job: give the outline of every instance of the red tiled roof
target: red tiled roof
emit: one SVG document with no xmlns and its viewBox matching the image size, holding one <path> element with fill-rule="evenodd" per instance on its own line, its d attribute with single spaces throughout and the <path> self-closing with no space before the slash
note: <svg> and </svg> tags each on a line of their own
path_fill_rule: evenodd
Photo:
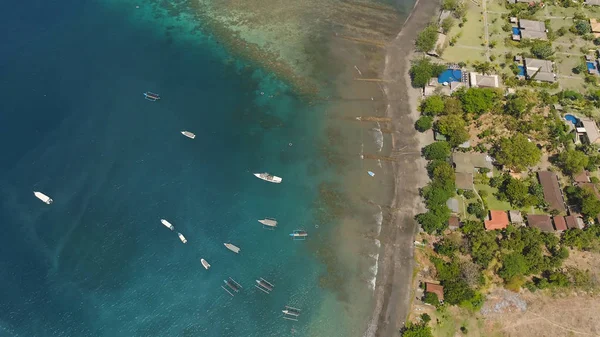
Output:
<svg viewBox="0 0 600 337">
<path fill-rule="evenodd" d="M 489 220 L 485 220 L 484 222 L 486 230 L 490 230 L 503 229 L 507 227 L 509 223 L 508 213 L 505 211 L 490 210 L 489 215 Z"/>
<path fill-rule="evenodd" d="M 534 227 L 546 232 L 552 232 L 554 229 L 551 220 L 550 216 L 546 215 L 535 215 L 529 214 L 531 215 L 527 215 L 527 220 L 530 227 Z"/>
<path fill-rule="evenodd" d="M 439 301 L 443 301 L 444 299 L 443 286 L 437 284 L 426 282 L 425 286 L 425 290 L 426 292 L 435 293 L 437 296 Z"/>
<path fill-rule="evenodd" d="M 538 177 L 543 189 L 544 200 L 550 205 L 550 209 L 555 209 L 562 212 L 566 211 L 563 196 L 560 190 L 557 176 L 553 172 L 547 171 L 538 171 Z"/>
<path fill-rule="evenodd" d="M 557 216 L 553 217 L 554 222 L 554 226 L 557 231 L 563 231 L 567 229 L 567 227 L 565 219 L 563 216 Z"/>
<path fill-rule="evenodd" d="M 569 229 L 574 228 L 579 228 L 578 222 L 577 221 L 577 217 L 574 215 L 569 215 L 565 217 L 566 225 Z"/>
</svg>

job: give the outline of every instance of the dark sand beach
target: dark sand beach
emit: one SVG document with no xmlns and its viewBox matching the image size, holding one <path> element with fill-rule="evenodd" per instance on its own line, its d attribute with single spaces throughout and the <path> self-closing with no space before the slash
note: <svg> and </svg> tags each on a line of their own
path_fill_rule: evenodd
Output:
<svg viewBox="0 0 600 337">
<path fill-rule="evenodd" d="M 414 216 L 424 208 L 419 195 L 419 188 L 426 184 L 427 178 L 424 161 L 420 156 L 420 148 L 429 141 L 426 136 L 417 133 L 413 126 L 418 116 L 417 105 L 420 94 L 418 90 L 411 87 L 408 71 L 414 50 L 414 40 L 418 32 L 426 26 L 439 8 L 439 0 L 418 0 L 397 37 L 387 45 L 384 78 L 389 81 L 384 85 L 388 101 L 388 114 L 392 119 L 395 134 L 393 147 L 400 159 L 393 164 L 396 174 L 394 206 L 396 211 L 388 226 L 384 226 L 382 236 L 389 238 L 382 242 L 383 254 L 381 260 L 382 269 L 378 282 L 375 301 L 374 320 L 377 319 L 376 336 L 396 336 L 399 330 L 404 324 L 409 308 L 411 292 L 410 288 L 413 268 L 413 241 L 417 227 Z"/>
</svg>

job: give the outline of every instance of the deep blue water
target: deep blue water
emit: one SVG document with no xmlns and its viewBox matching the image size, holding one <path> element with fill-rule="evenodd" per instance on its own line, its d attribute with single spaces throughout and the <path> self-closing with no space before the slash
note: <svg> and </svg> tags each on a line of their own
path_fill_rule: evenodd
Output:
<svg viewBox="0 0 600 337">
<path fill-rule="evenodd" d="M 325 292 L 317 286 L 322 268 L 303 242 L 291 242 L 287 235 L 295 228 L 308 228 L 310 235 L 319 236 L 310 209 L 317 195 L 317 185 L 327 175 L 316 153 L 319 128 L 319 107 L 310 107 L 271 75 L 239 62 L 223 62 L 226 53 L 215 42 L 196 31 L 198 43 L 188 43 L 184 34 L 136 23 L 135 9 L 103 4 L 95 1 L 65 0 L 14 2 L 0 14 L 0 29 L 5 33 L 0 49 L 0 147 L 3 157 L 0 163 L 0 256 L 0 336 L 266 336 L 303 335 Z M 281 310 L 286 303 L 303 308 L 303 319 L 296 324 L 280 319 Z M 219 287 L 229 275 L 244 285 L 243 291 L 233 299 Z M 252 286 L 261 275 L 277 285 L 272 295 L 265 295 Z M 251 176 L 256 172 L 269 171 L 285 178 L 280 185 L 266 183 Z M 276 216 L 281 227 L 274 231 L 262 230 L 256 219 Z M 158 220 L 168 218 L 188 239 L 186 246 Z M 43 191 L 55 200 L 47 206 L 33 197 L 32 190 Z M 161 93 L 162 101 L 154 103 L 142 99 L 145 90 Z M 233 242 L 243 249 L 239 256 L 225 249 L 222 242 Z M 202 256 L 213 265 L 209 272 L 202 269 L 199 260 Z M 182 136 L 180 130 L 190 130 L 198 135 L 193 141 Z"/>
</svg>

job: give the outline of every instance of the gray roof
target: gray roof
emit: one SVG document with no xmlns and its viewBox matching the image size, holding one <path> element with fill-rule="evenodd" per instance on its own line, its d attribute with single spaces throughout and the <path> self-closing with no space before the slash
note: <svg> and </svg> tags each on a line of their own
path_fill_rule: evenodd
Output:
<svg viewBox="0 0 600 337">
<path fill-rule="evenodd" d="M 599 6 L 600 4 L 600 0 L 584 0 L 584 4 L 589 5 L 594 5 Z"/>
<path fill-rule="evenodd" d="M 541 32 L 545 32 L 546 30 L 545 23 L 541 21 L 528 20 L 524 19 L 520 19 L 519 22 L 519 27 L 524 30 L 536 31 Z"/>
<path fill-rule="evenodd" d="M 479 153 L 471 153 L 455 152 L 452 156 L 452 160 L 455 166 L 455 172 L 474 173 L 476 168 L 487 168 L 491 170 L 493 167 L 491 158 L 485 154 Z"/>
<path fill-rule="evenodd" d="M 521 212 L 516 210 L 510 210 L 509 213 L 510 222 L 514 224 L 521 224 L 524 222 L 523 219 Z"/>
<path fill-rule="evenodd" d="M 472 87 L 497 87 L 499 86 L 498 75 L 485 75 L 477 73 L 472 72 L 468 75 L 470 75 L 470 83 Z"/>
<path fill-rule="evenodd" d="M 447 207 L 454 213 L 458 213 L 459 211 L 459 205 L 458 200 L 454 198 L 450 198 L 446 203 Z"/>
<path fill-rule="evenodd" d="M 469 190 L 473 190 L 474 189 L 473 182 L 473 173 L 457 172 L 455 174 L 455 185 L 457 189 Z"/>
<path fill-rule="evenodd" d="M 536 73 L 534 71 L 532 79 L 539 81 L 548 82 L 555 82 L 556 80 L 554 73 L 548 72 L 544 72 L 540 71 Z"/>
<path fill-rule="evenodd" d="M 525 58 L 524 62 L 527 69 L 527 73 L 531 75 L 533 75 L 539 68 L 541 72 L 550 72 L 550 74 L 553 70 L 553 65 L 551 61 L 531 58 Z"/>
<path fill-rule="evenodd" d="M 534 227 L 546 232 L 553 232 L 554 230 L 550 216 L 546 215 L 536 215 L 530 214 L 528 215 L 527 216 L 527 220 L 530 227 Z"/>
<path fill-rule="evenodd" d="M 590 143 L 594 143 L 598 141 L 600 138 L 600 133 L 595 122 L 593 120 L 587 119 L 583 119 L 583 117 L 580 121 L 585 129 L 585 132 L 588 139 Z"/>
<path fill-rule="evenodd" d="M 522 30 L 520 31 L 521 35 L 521 39 L 531 39 L 548 40 L 547 33 L 542 31 Z"/>
</svg>

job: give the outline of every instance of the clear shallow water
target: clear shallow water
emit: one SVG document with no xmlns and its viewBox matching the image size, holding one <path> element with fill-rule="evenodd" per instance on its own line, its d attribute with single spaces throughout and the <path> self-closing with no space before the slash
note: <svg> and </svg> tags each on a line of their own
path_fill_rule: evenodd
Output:
<svg viewBox="0 0 600 337">
<path fill-rule="evenodd" d="M 217 43 L 176 18 L 158 17 L 122 4 L 67 0 L 58 2 L 17 3 L 0 17 L 0 28 L 9 34 L 0 54 L 0 99 L 0 144 L 4 158 L 0 163 L 0 218 L 4 235 L 0 238 L 0 295 L 0 333 L 11 336 L 262 336 L 307 335 L 312 323 L 345 337 L 340 308 L 328 303 L 328 318 L 321 317 L 323 301 L 334 296 L 318 286 L 324 268 L 306 242 L 291 242 L 287 236 L 295 228 L 306 228 L 315 239 L 329 231 L 327 222 L 314 229 L 313 210 L 319 183 L 332 176 L 318 155 L 322 106 L 310 106 L 273 77 L 227 55 Z M 285 303 L 304 309 L 301 322 L 291 323 L 278 318 Z M 282 185 L 269 184 L 252 177 L 251 172 L 267 170 L 285 178 Z M 245 287 L 233 300 L 220 287 L 229 275 Z M 265 295 L 252 286 L 261 275 L 277 285 L 272 295 Z M 275 231 L 263 231 L 255 219 L 276 216 L 282 225 Z M 189 239 L 185 246 L 158 219 L 167 218 Z M 49 207 L 33 197 L 33 189 L 43 191 L 56 201 Z M 141 93 L 147 90 L 161 93 L 163 100 L 154 104 L 144 100 Z M 221 243 L 230 241 L 243 248 L 240 256 L 227 251 Z M 186 128 L 198 136 L 192 141 L 178 134 Z M 199 260 L 202 256 L 213 265 L 209 272 L 202 269 Z M 152 18 L 161 24 L 147 25 Z"/>
</svg>

